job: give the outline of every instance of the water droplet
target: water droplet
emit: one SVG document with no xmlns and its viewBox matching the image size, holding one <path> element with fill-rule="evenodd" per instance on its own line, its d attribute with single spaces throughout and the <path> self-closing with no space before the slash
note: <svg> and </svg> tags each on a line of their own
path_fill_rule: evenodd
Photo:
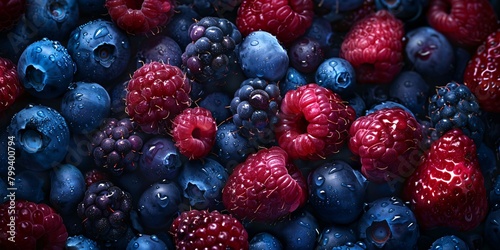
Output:
<svg viewBox="0 0 500 250">
<path fill-rule="evenodd" d="M 320 189 L 320 191 L 319 189 L 317 193 L 318 197 L 318 198 L 323 199 L 325 199 L 326 193 L 326 191 L 322 189 Z"/>
<path fill-rule="evenodd" d="M 39 117 L 44 118 L 45 116 L 44 112 L 42 111 L 38 111 L 37 114 Z"/>
<path fill-rule="evenodd" d="M 341 183 L 341 186 L 346 188 L 350 190 L 350 191 L 354 191 L 356 190 L 354 186 L 355 185 L 349 184 Z"/>
<path fill-rule="evenodd" d="M 138 242 L 135 242 L 133 245 L 134 248 L 138 249 L 139 247 L 140 246 Z"/>
<path fill-rule="evenodd" d="M 259 41 L 255 40 L 253 40 L 253 42 L 252 40 L 250 44 L 253 46 L 257 46 L 259 43 Z"/>
<path fill-rule="evenodd" d="M 158 193 L 157 196 L 158 200 L 157 201 L 158 205 L 159 205 L 164 208 L 168 206 L 169 202 L 168 196 L 163 196 L 162 194 Z"/>
<path fill-rule="evenodd" d="M 337 233 L 334 234 L 335 239 L 336 238 L 338 238 L 342 237 L 342 234 L 337 232 Z"/>
<path fill-rule="evenodd" d="M 96 30 L 94 34 L 94 38 L 97 39 L 106 35 L 110 33 L 109 32 L 107 28 L 108 27 L 102 26 L 104 27 L 101 27 L 97 29 Z"/>
<path fill-rule="evenodd" d="M 390 213 L 394 212 L 394 210 L 395 209 L 391 208 L 387 211 Z"/>
<path fill-rule="evenodd" d="M 322 244 L 323 246 L 327 246 L 329 239 L 330 238 L 326 237 L 324 239 L 323 237 Z"/>
<path fill-rule="evenodd" d="M 157 236 L 155 235 L 153 235 L 149 238 L 152 238 L 150 239 L 156 242 L 159 242 L 159 240 Z"/>
<path fill-rule="evenodd" d="M 49 55 L 49 60 L 53 62 L 55 61 L 55 56 L 53 55 Z"/>
<path fill-rule="evenodd" d="M 388 204 L 387 202 L 383 202 L 381 205 L 381 207 L 385 207 L 389 205 Z"/>
<path fill-rule="evenodd" d="M 321 186 L 324 184 L 325 180 L 325 178 L 321 175 L 317 176 L 317 177 L 315 181 L 316 186 L 320 187 Z"/>
<path fill-rule="evenodd" d="M 298 224 L 302 226 L 307 228 L 311 228 L 310 224 L 306 222 L 302 221 L 299 221 Z"/>
<path fill-rule="evenodd" d="M 35 51 L 38 53 L 41 53 L 42 52 L 42 48 L 40 47 L 36 47 Z"/>
</svg>

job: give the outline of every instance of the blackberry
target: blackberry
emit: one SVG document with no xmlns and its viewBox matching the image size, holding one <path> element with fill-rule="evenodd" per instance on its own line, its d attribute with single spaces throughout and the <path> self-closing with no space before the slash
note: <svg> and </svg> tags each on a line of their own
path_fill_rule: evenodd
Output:
<svg viewBox="0 0 500 250">
<path fill-rule="evenodd" d="M 225 18 L 211 17 L 204 17 L 196 23 L 192 24 L 189 29 L 189 35 L 192 42 L 186 46 L 185 51 L 182 55 L 182 63 L 187 74 L 191 79 L 203 83 L 217 83 L 223 80 L 237 62 L 235 50 L 242 40 L 242 35 L 234 24 Z"/>
<path fill-rule="evenodd" d="M 113 118 L 107 118 L 101 125 L 100 129 L 93 132 L 91 142 L 91 153 L 97 166 L 105 168 L 115 175 L 120 175 L 125 171 L 132 171 L 136 169 L 140 154 L 141 149 L 143 145 L 143 139 L 136 131 L 137 125 L 128 118 L 124 118 L 120 120 Z"/>
<path fill-rule="evenodd" d="M 94 240 L 102 242 L 107 242 L 111 243 L 119 240 L 125 236 L 130 228 L 130 213 L 132 209 L 132 197 L 129 193 L 122 190 L 109 181 L 101 181 L 92 184 L 87 189 L 83 201 L 77 206 L 77 215 L 84 221 L 82 222 L 87 237 Z"/>
<path fill-rule="evenodd" d="M 281 101 L 280 91 L 277 83 L 271 82 L 258 78 L 249 78 L 241 83 L 240 87 L 235 93 L 230 105 L 230 109 L 233 114 L 233 121 L 236 126 L 240 128 L 239 132 L 243 136 L 257 143 L 269 145 L 274 141 L 274 136 L 273 127 L 279 121 L 278 114 L 279 108 Z"/>
<path fill-rule="evenodd" d="M 462 130 L 464 134 L 473 139 L 478 146 L 483 141 L 484 127 L 484 123 L 481 119 L 481 114 L 479 105 L 476 98 L 472 93 L 467 86 L 455 82 L 451 82 L 444 86 L 438 87 L 436 94 L 431 97 L 429 105 L 429 116 L 431 120 L 431 124 L 434 129 L 435 137 L 439 137 L 448 131 L 454 128 L 458 128 Z"/>
</svg>

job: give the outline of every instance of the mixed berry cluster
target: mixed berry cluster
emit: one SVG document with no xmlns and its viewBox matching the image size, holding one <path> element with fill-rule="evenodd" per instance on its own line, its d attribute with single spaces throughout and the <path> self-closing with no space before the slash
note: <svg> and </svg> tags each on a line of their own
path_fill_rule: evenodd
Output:
<svg viewBox="0 0 500 250">
<path fill-rule="evenodd" d="M 496 249 L 500 243 L 500 74 L 500 3 L 492 0 L 349 0 L 87 0 L 0 0 L 0 195 L 0 249 L 298 249 Z"/>
</svg>

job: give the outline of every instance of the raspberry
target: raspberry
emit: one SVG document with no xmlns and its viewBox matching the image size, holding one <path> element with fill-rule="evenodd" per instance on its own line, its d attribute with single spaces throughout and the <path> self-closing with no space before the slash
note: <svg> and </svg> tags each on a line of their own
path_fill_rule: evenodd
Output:
<svg viewBox="0 0 500 250">
<path fill-rule="evenodd" d="M 22 15 L 25 11 L 26 7 L 26 1 L 24 0 L 1 0 L 0 3 L 1 8 L 0 9 L 0 32 L 10 29 L 18 20 Z"/>
<path fill-rule="evenodd" d="M 173 222 L 170 228 L 170 232 L 173 236 L 176 248 L 180 250 L 199 249 L 211 249 L 215 250 L 238 249 L 248 249 L 249 245 L 247 232 L 241 223 L 230 215 L 222 214 L 216 210 L 211 212 L 204 210 L 189 210 L 181 213 Z"/>
<path fill-rule="evenodd" d="M 3 249 L 21 250 L 30 249 L 64 249 L 68 234 L 62 218 L 53 208 L 45 204 L 37 204 L 32 202 L 19 200 L 15 202 L 15 206 L 12 208 L 9 202 L 0 205 L 0 248 Z M 14 217 L 15 229 L 12 229 L 8 224 L 12 221 L 10 217 Z M 14 242 L 8 239 L 13 236 L 8 232 L 13 230 L 15 234 Z M 10 212 L 15 210 L 15 213 Z"/>
<path fill-rule="evenodd" d="M 276 136 L 279 144 L 292 158 L 309 159 L 323 159 L 332 154 L 339 151 L 348 137 L 348 131 L 351 124 L 355 119 L 355 111 L 342 100 L 340 96 L 330 90 L 313 83 L 299 87 L 298 89 L 288 91 L 282 101 L 279 114 L 280 120 L 275 129 Z"/>
<path fill-rule="evenodd" d="M 237 27 L 244 36 L 248 36 L 251 32 L 261 30 L 266 31 L 276 36 L 279 41 L 287 44 L 290 43 L 305 33 L 307 29 L 311 26 L 314 14 L 313 9 L 313 4 L 312 0 L 278 0 L 274 1 L 266 0 L 244 0 L 238 10 L 238 14 L 236 20 Z"/>
<path fill-rule="evenodd" d="M 386 84 L 391 83 L 403 67 L 403 44 L 404 30 L 403 23 L 386 10 L 380 10 L 355 23 L 346 36 L 341 46 L 340 57 L 350 62 L 356 71 L 357 81 L 360 83 L 369 83 L 374 84 L 381 83 Z"/>
<path fill-rule="evenodd" d="M 368 180 L 376 182 L 381 182 L 404 179 L 412 174 L 419 162 L 419 145 L 422 139 L 422 134 L 420 125 L 411 114 L 400 108 L 385 108 L 373 112 L 368 115 L 360 117 L 352 124 L 349 131 L 350 135 L 349 148 L 355 155 L 359 155 L 362 166 L 362 172 Z"/>
<path fill-rule="evenodd" d="M 427 18 L 430 26 L 446 36 L 451 42 L 461 46 L 474 48 L 481 44 L 486 38 L 490 34 L 498 28 L 497 18 L 494 10 L 491 4 L 488 0 L 434 0 L 429 3 L 427 14 Z"/>
<path fill-rule="evenodd" d="M 175 146 L 179 148 L 179 152 L 191 159 L 199 159 L 207 156 L 210 152 L 215 142 L 215 137 L 217 129 L 217 126 L 213 117 L 210 111 L 204 108 L 198 107 L 186 109 L 174 119 L 172 132 L 175 143 Z"/>
<path fill-rule="evenodd" d="M 154 29 L 166 24 L 167 24 L 174 13 L 174 3 L 170 0 L 106 0 L 105 5 L 112 19 L 119 27 L 129 33 L 136 34 L 141 34 L 155 31 Z"/>
<path fill-rule="evenodd" d="M 16 65 L 8 59 L 4 58 L 0 58 L 0 112 L 2 112 L 12 105 L 18 97 L 22 94 L 24 90 L 18 77 Z"/>
<path fill-rule="evenodd" d="M 286 152 L 280 148 L 275 146 L 268 149 L 264 148 L 251 155 L 242 163 L 237 166 L 229 177 L 223 190 L 222 195 L 224 205 L 235 218 L 262 221 L 274 221 L 284 216 L 289 214 L 305 204 L 308 195 L 307 190 L 307 184 L 305 179 L 298 168 L 291 162 Z"/>
<path fill-rule="evenodd" d="M 192 101 L 189 95 L 191 88 L 189 81 L 179 67 L 157 62 L 152 62 L 143 66 L 135 71 L 127 87 L 126 108 L 126 113 L 141 127 L 144 132 L 154 134 L 167 134 L 171 128 L 172 120 L 186 108 L 190 106 Z"/>
</svg>

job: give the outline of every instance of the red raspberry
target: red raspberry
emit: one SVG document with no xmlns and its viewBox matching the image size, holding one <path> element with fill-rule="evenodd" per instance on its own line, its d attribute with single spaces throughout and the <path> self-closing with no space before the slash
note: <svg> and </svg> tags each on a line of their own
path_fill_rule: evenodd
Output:
<svg viewBox="0 0 500 250">
<path fill-rule="evenodd" d="M 282 101 L 279 114 L 280 120 L 275 129 L 279 145 L 289 154 L 291 158 L 309 159 L 314 160 L 319 159 L 323 159 L 332 154 L 339 151 L 348 137 L 348 131 L 351 124 L 355 119 L 355 111 L 342 100 L 340 96 L 330 90 L 313 83 L 302 86 L 295 90 L 288 91 Z"/>
<path fill-rule="evenodd" d="M 170 131 L 172 120 L 186 108 L 190 106 L 192 101 L 189 95 L 191 88 L 189 81 L 178 67 L 158 62 L 152 62 L 143 66 L 135 71 L 127 87 L 126 110 L 127 114 L 141 127 L 144 132 L 154 134 L 166 134 Z"/>
<path fill-rule="evenodd" d="M 403 180 L 412 174 L 419 162 L 420 156 L 419 145 L 422 139 L 421 126 L 411 114 L 400 108 L 386 108 L 374 112 L 356 119 L 350 129 L 350 135 L 349 148 L 355 155 L 359 155 L 362 165 L 362 172 L 368 180 L 376 182 L 397 181 Z"/>
<path fill-rule="evenodd" d="M 432 0 L 428 8 L 427 17 L 429 25 L 447 37 L 452 42 L 460 46 L 475 48 L 483 42 L 489 34 L 495 31 L 498 27 L 497 18 L 494 10 L 491 4 L 488 0 Z"/>
<path fill-rule="evenodd" d="M 199 107 L 186 109 L 173 120 L 173 129 L 172 133 L 175 144 L 179 149 L 179 152 L 191 159 L 199 159 L 207 156 L 210 152 L 215 142 L 215 139 L 217 127 L 215 120 L 209 110 Z"/>
<path fill-rule="evenodd" d="M 386 10 L 380 10 L 355 23 L 347 34 L 341 46 L 340 57 L 350 62 L 355 70 L 358 83 L 381 83 L 386 84 L 391 83 L 401 70 L 403 66 L 403 38 L 405 33 L 403 23 Z"/>
<path fill-rule="evenodd" d="M 500 71 L 498 67 L 500 63 L 500 55 L 498 52 L 500 49 L 500 30 L 497 30 L 488 36 L 486 40 L 478 48 L 475 54 L 469 61 L 464 73 L 464 83 L 476 97 L 481 108 L 486 111 L 491 112 L 500 113 Z"/>
<path fill-rule="evenodd" d="M 307 199 L 307 184 L 305 179 L 300 171 L 289 158 L 286 152 L 280 148 L 275 146 L 268 149 L 264 148 L 251 155 L 242 163 L 236 166 L 231 175 L 230 175 L 222 192 L 223 203 L 230 213 L 237 217 L 235 218 L 262 221 L 274 221 L 294 211 L 305 203 Z"/>
<path fill-rule="evenodd" d="M 12 202 L 6 202 L 0 205 L 0 249 L 22 250 L 31 249 L 65 249 L 65 245 L 68 235 L 66 228 L 61 217 L 52 208 L 45 204 L 38 204 L 27 201 L 16 201 L 14 207 L 10 207 Z M 9 232 L 14 228 L 8 225 L 12 220 L 15 224 L 15 243 L 8 239 L 12 236 Z M 14 220 L 10 219 L 14 216 Z"/>
<path fill-rule="evenodd" d="M 8 59 L 4 58 L 0 58 L 0 112 L 2 112 L 12 105 L 18 97 L 22 94 L 24 90 L 18 77 L 16 65 Z"/>
<path fill-rule="evenodd" d="M 477 157 L 476 147 L 473 140 L 463 134 L 461 130 L 455 129 L 449 131 L 437 140 L 433 142 L 423 161 L 412 176 L 408 178 L 404 191 L 405 199 L 409 201 L 416 216 L 418 224 L 425 230 L 435 227 L 444 227 L 464 231 L 471 230 L 480 224 L 488 213 L 487 195 L 481 170 Z"/>
<path fill-rule="evenodd" d="M 86 186 L 88 187 L 94 183 L 98 182 L 103 181 L 109 180 L 109 176 L 104 172 L 98 169 L 93 169 L 85 173 L 85 178 Z"/>
<path fill-rule="evenodd" d="M 0 0 L 0 32 L 6 30 L 7 30 L 13 26 L 23 14 L 26 8 L 26 5 L 25 0 Z"/>
<path fill-rule="evenodd" d="M 167 24 L 174 13 L 174 3 L 170 0 L 106 0 L 105 5 L 112 19 L 119 27 L 129 33 L 136 34 L 141 34 L 154 31 L 155 28 Z"/>
<path fill-rule="evenodd" d="M 248 249 L 249 245 L 247 232 L 241 223 L 230 215 L 222 214 L 216 210 L 211 212 L 204 210 L 191 210 L 182 212 L 173 222 L 170 228 L 170 232 L 173 236 L 176 247 L 179 250 L 204 249 L 220 250 L 233 249 Z"/>
<path fill-rule="evenodd" d="M 276 36 L 279 41 L 288 44 L 290 43 L 305 33 L 307 29 L 311 26 L 314 14 L 312 0 L 252 0 L 243 0 L 238 10 L 236 21 L 236 25 L 243 36 L 246 36 L 252 32 L 260 30 L 266 31 Z"/>
</svg>

